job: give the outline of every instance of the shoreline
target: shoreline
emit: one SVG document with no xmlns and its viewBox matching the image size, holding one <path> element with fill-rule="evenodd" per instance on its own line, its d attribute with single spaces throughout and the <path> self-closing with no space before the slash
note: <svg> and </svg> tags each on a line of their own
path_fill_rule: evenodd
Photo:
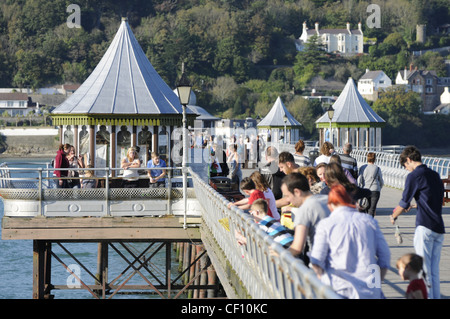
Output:
<svg viewBox="0 0 450 319">
<path fill-rule="evenodd" d="M 40 159 L 45 158 L 52 158 L 56 156 L 56 149 L 54 152 L 38 153 L 29 152 L 25 153 L 26 152 L 14 153 L 8 153 L 7 152 L 0 153 L 0 159 L 5 158 L 29 158 L 33 159 L 40 158 Z M 445 148 L 428 148 L 420 149 L 422 156 L 435 157 L 443 157 L 450 158 L 450 147 Z"/>
</svg>

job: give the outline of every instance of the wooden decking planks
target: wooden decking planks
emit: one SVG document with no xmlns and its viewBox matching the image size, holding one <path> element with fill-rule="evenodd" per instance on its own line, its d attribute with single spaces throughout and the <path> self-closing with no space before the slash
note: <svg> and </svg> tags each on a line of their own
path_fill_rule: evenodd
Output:
<svg viewBox="0 0 450 319">
<path fill-rule="evenodd" d="M 199 240 L 200 236 L 199 227 L 195 226 L 201 223 L 201 218 L 187 218 L 188 227 L 184 230 L 183 223 L 183 218 L 171 216 L 163 217 L 58 217 L 48 218 L 42 217 L 26 218 L 2 217 L 2 239 L 7 240 L 19 240 L 23 239 L 34 240 L 81 240 L 85 241 L 112 240 Z"/>
</svg>

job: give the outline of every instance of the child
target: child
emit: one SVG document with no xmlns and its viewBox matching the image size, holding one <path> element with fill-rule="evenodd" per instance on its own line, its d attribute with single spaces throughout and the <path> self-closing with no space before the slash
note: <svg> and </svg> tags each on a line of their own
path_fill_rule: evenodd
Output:
<svg viewBox="0 0 450 319">
<path fill-rule="evenodd" d="M 280 243 L 284 248 L 288 248 L 291 244 L 293 240 L 293 237 L 288 230 L 272 217 L 268 216 L 268 206 L 267 202 L 263 199 L 256 199 L 252 204 L 250 208 L 250 213 L 254 218 L 255 222 L 258 224 L 261 229 L 274 238 L 275 242 Z M 247 241 L 246 237 L 242 235 L 239 231 L 236 231 L 235 236 L 237 240 L 239 245 L 245 245 Z"/>
<path fill-rule="evenodd" d="M 410 254 L 406 254 L 397 260 L 397 267 L 399 271 L 399 275 L 405 280 L 410 280 L 406 293 L 406 299 L 428 299 L 427 288 L 424 278 L 419 278 L 421 270 L 425 278 L 425 274 L 423 271 L 423 258 L 417 254 L 411 253 Z"/>
<path fill-rule="evenodd" d="M 237 202 L 227 204 L 229 208 L 230 207 L 234 205 L 243 210 L 248 210 L 251 206 L 254 201 L 260 198 L 266 200 L 266 199 L 263 192 L 257 189 L 255 184 L 253 180 L 249 177 L 246 177 L 241 181 L 240 186 L 241 189 L 247 197 Z M 269 207 L 268 209 L 268 214 L 270 217 L 274 217 Z"/>
<path fill-rule="evenodd" d="M 85 174 L 82 179 L 81 186 L 83 188 L 97 188 L 97 184 L 98 180 L 94 178 L 96 177 L 95 176 L 92 170 L 87 170 L 86 169 Z M 87 168 L 92 168 L 91 164 L 90 166 L 89 164 Z"/>
</svg>

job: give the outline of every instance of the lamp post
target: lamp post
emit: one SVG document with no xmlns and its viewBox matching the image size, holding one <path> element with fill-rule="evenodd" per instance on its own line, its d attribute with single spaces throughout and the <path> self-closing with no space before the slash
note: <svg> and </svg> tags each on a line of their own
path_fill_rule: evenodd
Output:
<svg viewBox="0 0 450 319">
<path fill-rule="evenodd" d="M 182 106 L 183 114 L 182 123 L 183 129 L 182 133 L 183 145 L 182 172 L 183 180 L 183 188 L 184 210 L 184 229 L 186 229 L 187 203 L 187 166 L 188 152 L 187 141 L 186 112 L 186 108 L 189 102 L 191 91 L 191 87 L 185 75 L 183 70 L 180 80 L 177 86 L 177 90 L 179 99 Z"/>
<path fill-rule="evenodd" d="M 332 121 L 334 114 L 334 110 L 332 106 L 333 105 L 330 105 L 327 111 L 328 116 L 330 123 L 330 133 L 329 131 L 330 137 L 330 143 L 332 143 L 333 145 L 334 140 L 333 142 L 332 133 Z"/>
<path fill-rule="evenodd" d="M 286 113 L 283 117 L 284 125 L 284 142 L 286 145 L 287 136 L 287 132 L 286 127 L 288 119 L 288 116 L 287 118 Z"/>
</svg>

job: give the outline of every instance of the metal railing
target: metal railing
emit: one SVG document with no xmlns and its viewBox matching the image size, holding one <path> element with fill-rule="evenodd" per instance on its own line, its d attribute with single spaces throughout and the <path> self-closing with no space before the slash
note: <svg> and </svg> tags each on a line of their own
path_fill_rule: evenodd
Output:
<svg viewBox="0 0 450 319">
<path fill-rule="evenodd" d="M 357 149 L 352 151 L 351 156 L 356 159 L 359 167 L 367 163 L 367 156 L 369 152 L 374 152 L 376 155 L 376 160 L 375 164 L 379 166 L 382 172 L 385 186 L 387 186 L 403 190 L 406 178 L 409 172 L 401 166 L 399 160 L 400 154 L 396 151 L 374 151 Z M 450 158 L 437 157 L 431 156 L 422 156 L 422 162 L 440 175 L 442 179 L 450 177 Z M 288 151 L 295 154 L 294 144 L 286 144 L 280 143 L 278 144 L 272 144 L 280 151 Z M 336 152 L 342 154 L 343 152 L 342 148 L 335 148 Z M 306 148 L 304 154 L 307 155 L 311 149 Z M 403 149 L 399 146 L 394 149 L 400 150 Z"/>
<path fill-rule="evenodd" d="M 50 168 L 11 167 L 6 163 L 1 163 L 0 168 L 0 195 L 3 200 L 16 200 L 15 205 L 21 209 L 20 201 L 38 201 L 38 216 L 46 216 L 43 207 L 46 203 L 54 201 L 101 201 L 105 203 L 105 211 L 101 212 L 95 216 L 112 216 L 110 209 L 112 202 L 140 200 L 160 200 L 167 201 L 167 214 L 172 214 L 171 209 L 172 200 L 183 199 L 182 182 L 181 175 L 173 175 L 178 172 L 182 174 L 180 168 L 167 167 L 166 183 L 164 187 L 148 187 L 124 188 L 120 186 L 123 178 L 119 173 L 123 170 L 119 168 L 91 168 L 87 169 L 75 168 L 60 169 Z M 91 179 L 99 181 L 102 186 L 98 188 L 57 188 L 56 184 L 60 179 L 73 180 Z M 82 172 L 88 170 L 96 172 L 100 176 L 86 177 L 82 175 L 78 177 L 61 177 L 53 176 L 54 170 L 62 170 Z M 187 190 L 187 198 L 195 199 L 195 194 L 190 186 Z M 154 168 L 130 168 L 130 170 L 141 171 L 148 171 Z M 138 176 L 140 180 L 148 180 L 147 174 Z M 16 166 L 29 165 L 29 163 L 12 163 Z M 117 173 L 118 177 L 113 177 L 113 172 Z"/>
<path fill-rule="evenodd" d="M 246 288 L 249 295 L 253 298 L 279 298 L 284 299 L 309 298 L 313 299 L 324 298 L 334 299 L 341 298 L 330 287 L 322 284 L 311 269 L 305 266 L 301 260 L 296 258 L 259 228 L 250 215 L 235 207 L 227 208 L 228 201 L 209 185 L 204 173 L 204 165 L 199 165 L 198 171 L 193 166 L 188 169 L 193 182 L 192 196 L 198 198 L 203 208 L 203 225 L 208 228 L 230 264 Z M 385 185 L 402 189 L 408 172 L 399 165 L 399 154 L 380 152 L 376 152 L 377 160 L 376 164 L 382 169 Z M 439 173 L 441 177 L 447 177 L 450 172 L 450 159 L 426 156 L 422 158 L 424 164 Z M 37 172 L 39 176 L 31 181 L 38 184 L 34 189 L 39 191 L 35 196 L 40 200 L 48 196 L 46 190 L 78 191 L 71 189 L 47 189 L 44 182 L 55 178 L 54 177 L 43 177 L 43 168 Z M 11 182 L 24 182 L 19 180 L 12 180 L 9 174 L 12 168 L 0 167 L 0 186 L 3 197 Z M 360 166 L 366 163 L 368 151 L 362 150 L 356 150 L 351 153 Z M 115 189 L 104 188 L 99 196 L 107 200 L 114 198 Z M 247 245 L 239 246 L 235 238 L 235 231 L 241 232 L 247 239 Z M 289 151 L 293 153 L 293 145 L 287 144 L 274 145 L 280 151 Z M 92 169 L 105 171 L 105 176 L 101 178 L 109 182 L 112 169 Z M 343 150 L 337 149 L 339 153 Z"/>
<path fill-rule="evenodd" d="M 340 298 L 330 287 L 322 284 L 311 269 L 305 266 L 301 260 L 292 256 L 290 252 L 274 241 L 271 237 L 261 230 L 250 215 L 235 207 L 227 208 L 228 201 L 197 174 L 191 170 L 196 197 L 202 199 L 201 203 L 204 209 L 203 222 L 208 228 L 221 248 L 228 261 L 241 280 L 252 298 L 310 299 L 335 299 Z M 235 230 L 240 231 L 247 239 L 247 245 L 239 246 L 235 238 Z"/>
</svg>

